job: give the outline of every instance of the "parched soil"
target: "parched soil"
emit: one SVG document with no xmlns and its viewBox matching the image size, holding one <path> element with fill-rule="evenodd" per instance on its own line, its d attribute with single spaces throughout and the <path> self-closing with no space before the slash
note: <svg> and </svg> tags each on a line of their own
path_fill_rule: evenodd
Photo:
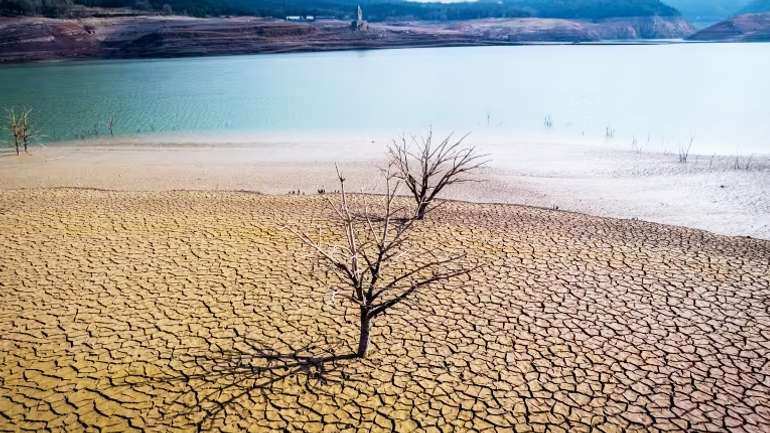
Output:
<svg viewBox="0 0 770 433">
<path fill-rule="evenodd" d="M 216 431 L 461 431 L 536 432 L 705 431 L 770 432 L 770 242 L 718 236 L 697 230 L 517 206 L 449 203 L 420 226 L 412 247 L 416 258 L 466 252 L 466 265 L 485 265 L 470 276 L 426 289 L 376 321 L 370 354 L 365 360 L 340 359 L 356 346 L 357 310 L 331 289 L 339 286 L 283 225 L 312 229 L 330 218 L 319 196 L 271 196 L 230 192 L 118 192 L 70 189 L 0 191 L 0 431 L 193 431 L 197 428 Z"/>
</svg>

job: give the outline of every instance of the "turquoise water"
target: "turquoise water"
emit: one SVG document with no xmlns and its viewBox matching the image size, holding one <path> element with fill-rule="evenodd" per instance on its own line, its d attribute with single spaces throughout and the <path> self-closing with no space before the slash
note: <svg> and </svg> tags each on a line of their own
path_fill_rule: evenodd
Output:
<svg viewBox="0 0 770 433">
<path fill-rule="evenodd" d="M 24 65 L 0 67 L 0 107 L 32 108 L 36 129 L 50 142 L 78 139 L 95 134 L 107 135 L 107 118 L 115 117 L 114 133 L 121 136 L 158 133 L 250 134 L 268 131 L 347 130 L 419 130 L 429 125 L 461 131 L 490 131 L 520 137 L 547 134 L 565 139 L 582 138 L 606 140 L 607 130 L 615 131 L 613 140 L 631 143 L 634 137 L 642 146 L 657 150 L 674 149 L 694 136 L 699 152 L 770 152 L 770 44 L 676 44 L 666 45 L 471 47 L 340 52 Z M 544 126 L 547 115 L 553 120 L 550 129 Z"/>
</svg>

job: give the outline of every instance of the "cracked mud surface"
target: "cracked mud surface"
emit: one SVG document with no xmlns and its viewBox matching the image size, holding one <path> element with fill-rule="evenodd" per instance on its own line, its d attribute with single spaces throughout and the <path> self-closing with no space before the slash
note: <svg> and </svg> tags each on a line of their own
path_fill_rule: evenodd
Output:
<svg viewBox="0 0 770 433">
<path fill-rule="evenodd" d="M 0 191 L 0 431 L 193 431 L 197 428 L 216 431 L 535 431 L 703 431 L 770 432 L 770 242 L 718 236 L 689 229 L 514 206 L 449 203 L 416 233 L 417 246 L 438 255 L 467 251 L 469 263 L 486 263 L 482 271 L 419 293 L 375 322 L 369 356 L 365 360 L 327 359 L 355 348 L 357 311 L 328 292 L 335 282 L 310 278 L 315 259 L 281 224 L 313 227 L 328 216 L 322 198 L 198 192 L 137 193 L 69 190 Z"/>
</svg>

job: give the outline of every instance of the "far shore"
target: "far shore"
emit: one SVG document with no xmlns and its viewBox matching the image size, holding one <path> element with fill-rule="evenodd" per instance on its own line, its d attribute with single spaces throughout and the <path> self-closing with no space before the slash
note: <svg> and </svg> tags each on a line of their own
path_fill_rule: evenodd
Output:
<svg viewBox="0 0 770 433">
<path fill-rule="evenodd" d="M 635 219 L 707 230 L 720 234 L 770 239 L 770 155 L 747 157 L 690 155 L 687 163 L 678 163 L 676 154 L 634 152 L 605 146 L 552 142 L 516 142 L 495 140 L 478 142 L 478 150 L 490 154 L 490 163 L 478 180 L 458 185 L 442 198 L 474 202 L 520 204 L 625 219 Z M 62 145 L 32 148 L 29 154 L 18 157 L 6 150 L 0 154 L 1 190 L 67 187 L 136 191 L 194 190 L 249 191 L 270 194 L 318 194 L 319 190 L 333 191 L 335 183 L 334 166 L 337 162 L 357 191 L 378 193 L 379 183 L 375 181 L 378 171 L 385 166 L 384 152 L 387 141 L 351 136 L 316 140 L 273 137 L 259 141 L 222 144 L 190 141 L 184 145 L 137 142 L 130 144 Z"/>
<path fill-rule="evenodd" d="M 682 17 L 628 17 L 593 20 L 539 18 L 506 18 L 448 21 L 406 21 L 369 23 L 366 31 L 352 31 L 348 21 L 334 20 L 321 20 L 310 22 L 295 22 L 272 18 L 246 17 L 193 18 L 184 16 L 136 16 L 65 19 L 54 19 L 38 17 L 0 18 L 0 40 L 6 41 L 0 47 L 0 64 L 62 60 L 164 58 L 224 55 L 408 48 L 508 45 L 560 44 L 618 44 L 670 43 L 693 33 L 693 29 Z"/>
</svg>

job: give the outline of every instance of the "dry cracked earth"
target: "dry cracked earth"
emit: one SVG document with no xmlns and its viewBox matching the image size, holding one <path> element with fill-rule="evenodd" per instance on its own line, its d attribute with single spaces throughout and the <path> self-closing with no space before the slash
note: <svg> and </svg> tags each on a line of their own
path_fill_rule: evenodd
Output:
<svg viewBox="0 0 770 433">
<path fill-rule="evenodd" d="M 718 236 L 696 230 L 516 206 L 449 203 L 417 229 L 413 250 L 418 259 L 467 252 L 467 265 L 482 264 L 482 270 L 421 292 L 376 321 L 369 355 L 365 360 L 334 359 L 356 348 L 357 310 L 329 290 L 338 284 L 284 225 L 312 228 L 329 220 L 321 197 L 266 196 L 245 193 L 185 192 L 147 193 L 52 189 L 0 191 L 0 431 L 217 431 L 632 432 L 770 432 L 770 241 Z"/>
</svg>

